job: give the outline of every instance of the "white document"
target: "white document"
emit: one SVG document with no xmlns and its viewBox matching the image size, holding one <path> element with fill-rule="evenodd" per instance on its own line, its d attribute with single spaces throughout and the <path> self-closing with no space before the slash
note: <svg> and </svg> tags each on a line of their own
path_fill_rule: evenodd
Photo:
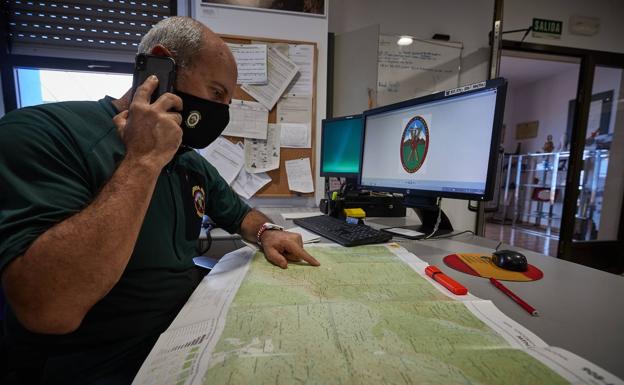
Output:
<svg viewBox="0 0 624 385">
<path fill-rule="evenodd" d="M 224 135 L 260 139 L 266 139 L 267 135 L 268 116 L 269 112 L 263 105 L 257 102 L 233 99 L 229 107 L 230 115 L 230 121 L 223 133 Z"/>
<path fill-rule="evenodd" d="M 241 88 L 263 105 L 269 110 L 273 108 L 288 86 L 298 72 L 298 66 L 293 62 L 274 48 L 270 47 L 268 50 L 268 84 L 264 85 L 242 85 Z"/>
<path fill-rule="evenodd" d="M 421 236 L 426 234 L 410 229 L 409 229 L 398 227 L 395 227 L 391 228 L 385 228 L 384 230 L 388 231 L 389 232 L 401 235 L 412 236 Z"/>
<path fill-rule="evenodd" d="M 291 83 L 286 92 L 289 94 L 304 95 L 313 95 L 313 81 L 314 59 L 314 46 L 307 44 L 289 44 L 288 56 L 299 68 L 299 72 L 294 81 Z"/>
<path fill-rule="evenodd" d="M 282 218 L 285 220 L 290 220 L 300 218 L 305 218 L 323 215 L 323 214 L 317 211 L 312 211 L 310 212 L 297 212 L 281 213 Z"/>
<path fill-rule="evenodd" d="M 314 192 L 310 163 L 310 158 L 302 158 L 286 161 L 285 163 L 289 189 L 293 191 L 304 193 L 309 193 Z"/>
<path fill-rule="evenodd" d="M 198 286 L 167 330 L 161 335 L 140 368 L 132 383 L 134 385 L 171 384 L 200 384 L 210 361 L 210 356 L 224 328 L 227 311 L 249 268 L 249 263 L 255 251 L 249 248 L 242 248 L 224 256 Z"/>
<path fill-rule="evenodd" d="M 261 173 L 254 173 L 256 174 L 249 173 L 243 168 L 239 173 L 237 177 L 234 181 L 232 185 L 233 190 L 242 197 L 246 199 L 250 199 L 254 194 L 271 181 L 271 177 L 267 174 L 263 172 Z"/>
<path fill-rule="evenodd" d="M 298 148 L 311 148 L 311 134 L 310 125 L 303 123 L 280 123 L 281 129 L 281 147 Z"/>
<path fill-rule="evenodd" d="M 267 48 L 266 44 L 227 44 L 234 56 L 237 65 L 238 73 L 237 84 L 267 84 Z"/>
<path fill-rule="evenodd" d="M 320 236 L 305 229 L 301 227 L 293 227 L 295 228 L 286 229 L 290 232 L 293 232 L 301 235 L 304 244 L 311 243 L 319 242 L 321 238 Z"/>
<path fill-rule="evenodd" d="M 268 124 L 267 140 L 257 139 L 252 139 L 246 138 L 244 148 L 245 170 L 250 173 L 259 173 L 269 171 L 278 168 L 280 163 L 280 126 L 276 124 Z"/>
<path fill-rule="evenodd" d="M 220 175 L 225 179 L 228 184 L 232 183 L 240 171 L 244 163 L 244 153 L 241 147 L 222 137 L 218 137 L 214 142 L 204 149 L 200 150 L 200 154 L 217 169 Z"/>
<path fill-rule="evenodd" d="M 450 42 L 421 40 L 415 39 L 410 46 L 397 46 L 398 35 L 379 35 L 377 104 L 380 106 L 405 100 L 439 91 L 457 87 L 459 83 L 459 74 L 462 44 Z"/>
<path fill-rule="evenodd" d="M 288 57 L 289 55 L 289 48 L 290 44 L 286 43 L 268 43 L 269 47 L 275 48 L 277 50 L 285 56 Z"/>
<path fill-rule="evenodd" d="M 295 96 L 289 94 L 279 100 L 277 107 L 277 123 L 310 123 L 312 112 L 312 100 L 311 96 Z"/>
</svg>

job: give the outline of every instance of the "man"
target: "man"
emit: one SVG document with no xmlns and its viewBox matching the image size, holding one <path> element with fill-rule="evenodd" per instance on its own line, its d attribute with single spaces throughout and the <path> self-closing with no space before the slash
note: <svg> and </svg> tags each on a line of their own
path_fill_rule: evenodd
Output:
<svg viewBox="0 0 624 385">
<path fill-rule="evenodd" d="M 139 52 L 173 57 L 177 64 L 176 94 L 166 93 L 150 105 L 150 98 L 159 81 L 152 76 L 136 89 L 133 99 L 131 90 L 117 101 L 108 97 L 97 102 L 65 102 L 32 107 L 8 113 L 0 122 L 0 263 L 2 285 L 10 306 L 7 316 L 5 341 L 9 352 L 9 366 L 24 383 L 90 384 L 129 383 L 160 333 L 166 329 L 201 278 L 192 264 L 203 212 L 228 231 L 240 233 L 247 241 L 260 242 L 268 261 L 285 269 L 289 260 L 320 264 L 303 249 L 300 235 L 272 229 L 266 216 L 244 204 L 210 164 L 189 148 L 196 142 L 205 145 L 216 138 L 228 123 L 227 106 L 231 101 L 237 77 L 235 60 L 223 41 L 207 28 L 190 18 L 172 17 L 157 24 L 142 40 Z M 198 138 L 180 127 L 189 104 L 206 116 Z"/>
</svg>

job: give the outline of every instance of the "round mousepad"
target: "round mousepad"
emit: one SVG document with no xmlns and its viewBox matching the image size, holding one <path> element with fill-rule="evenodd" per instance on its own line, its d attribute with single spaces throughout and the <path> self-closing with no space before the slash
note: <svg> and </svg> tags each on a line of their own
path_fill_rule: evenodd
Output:
<svg viewBox="0 0 624 385">
<path fill-rule="evenodd" d="M 512 281 L 532 281 L 541 279 L 544 273 L 536 267 L 530 264 L 528 266 L 528 270 L 524 272 L 517 272 L 503 269 L 495 265 L 491 259 L 491 255 L 487 255 L 471 253 L 459 253 L 446 256 L 443 260 L 446 265 L 454 269 L 462 272 L 468 274 L 485 278 L 494 278 L 499 280 Z"/>
</svg>

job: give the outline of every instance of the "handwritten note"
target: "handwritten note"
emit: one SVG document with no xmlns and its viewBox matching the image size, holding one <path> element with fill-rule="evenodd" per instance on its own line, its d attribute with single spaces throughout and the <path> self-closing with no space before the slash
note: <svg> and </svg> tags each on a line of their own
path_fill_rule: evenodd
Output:
<svg viewBox="0 0 624 385">
<path fill-rule="evenodd" d="M 302 158 L 286 161 L 285 163 L 289 189 L 293 191 L 304 193 L 309 193 L 314 192 L 310 163 L 310 158 Z"/>
<path fill-rule="evenodd" d="M 238 73 L 237 84 L 266 84 L 268 80 L 267 65 L 267 46 L 263 44 L 227 44 L 234 56 L 237 65 Z"/>
<path fill-rule="evenodd" d="M 398 46 L 396 43 L 399 37 L 395 35 L 380 35 L 378 53 L 378 74 L 377 101 L 378 105 L 383 105 L 433 93 L 442 90 L 457 87 L 459 82 L 459 74 L 460 60 L 463 47 L 461 43 L 436 41 L 416 40 L 409 46 Z"/>
<path fill-rule="evenodd" d="M 230 121 L 223 133 L 223 135 L 235 136 L 259 139 L 266 139 L 267 135 L 268 117 L 269 112 L 263 105 L 257 102 L 234 99 L 230 105 Z"/>
<path fill-rule="evenodd" d="M 244 148 L 245 166 L 245 170 L 250 173 L 258 173 L 268 171 L 279 168 L 280 158 L 280 126 L 276 124 L 268 124 L 267 140 L 257 139 L 252 139 L 246 138 Z"/>
</svg>

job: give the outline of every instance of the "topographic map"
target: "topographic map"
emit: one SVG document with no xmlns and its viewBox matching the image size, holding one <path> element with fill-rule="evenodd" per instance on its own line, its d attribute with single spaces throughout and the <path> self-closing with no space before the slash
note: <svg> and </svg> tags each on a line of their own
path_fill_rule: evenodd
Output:
<svg viewBox="0 0 624 385">
<path fill-rule="evenodd" d="M 261 253 L 255 254 L 227 313 L 224 328 L 209 357 L 202 380 L 204 384 L 432 384 L 562 384 L 568 382 L 548 367 L 521 349 L 514 348 L 503 338 L 478 318 L 462 303 L 443 294 L 424 278 L 406 265 L 390 248 L 383 246 L 363 246 L 354 248 L 332 247 L 306 247 L 308 251 L 322 263 L 320 267 L 292 264 L 285 271 L 270 265 Z"/>
</svg>

